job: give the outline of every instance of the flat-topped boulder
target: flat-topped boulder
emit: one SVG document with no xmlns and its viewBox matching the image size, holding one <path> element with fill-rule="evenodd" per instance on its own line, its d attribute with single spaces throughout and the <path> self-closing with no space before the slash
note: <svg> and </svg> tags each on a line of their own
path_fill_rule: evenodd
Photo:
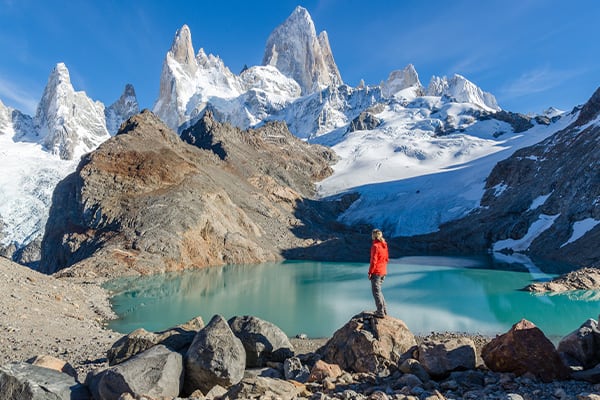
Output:
<svg viewBox="0 0 600 400">
<path fill-rule="evenodd" d="M 373 372 L 377 373 L 398 368 L 398 363 L 404 354 L 415 347 L 417 343 L 414 336 L 402 320 L 388 316 L 377 318 L 372 314 L 364 312 L 353 316 L 350 321 L 334 333 L 333 337 L 319 350 L 323 360 L 328 363 L 339 365 L 342 369 L 357 372 Z"/>
</svg>

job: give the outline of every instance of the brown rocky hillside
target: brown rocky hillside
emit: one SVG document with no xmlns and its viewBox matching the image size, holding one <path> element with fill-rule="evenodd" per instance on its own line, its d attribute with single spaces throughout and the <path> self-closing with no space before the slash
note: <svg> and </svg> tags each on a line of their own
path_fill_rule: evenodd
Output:
<svg viewBox="0 0 600 400">
<path fill-rule="evenodd" d="M 283 123 L 272 123 L 258 129 L 245 131 L 214 121 L 209 113 L 181 136 L 194 145 L 186 143 L 149 111 L 145 111 L 125 123 L 118 134 L 84 157 L 76 171 L 57 186 L 42 246 L 41 270 L 49 274 L 68 267 L 62 274 L 113 276 L 125 274 L 149 273 L 213 265 L 262 262 L 282 259 L 282 253 L 317 245 L 328 236 L 326 225 L 332 224 L 344 202 L 326 205 L 309 200 L 314 192 L 314 182 L 329 175 L 335 155 L 324 147 L 307 144 L 294 137 Z"/>
</svg>

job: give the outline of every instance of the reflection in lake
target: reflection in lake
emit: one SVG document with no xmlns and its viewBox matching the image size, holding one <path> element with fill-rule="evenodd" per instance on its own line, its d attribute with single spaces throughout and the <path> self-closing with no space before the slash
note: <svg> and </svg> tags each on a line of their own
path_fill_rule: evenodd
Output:
<svg viewBox="0 0 600 400">
<path fill-rule="evenodd" d="M 140 327 L 155 331 L 168 328 L 200 315 L 207 322 L 216 313 L 228 318 L 237 315 L 253 315 L 275 323 L 291 336 L 304 332 L 311 337 L 330 336 L 354 315 L 364 310 L 374 310 L 374 305 L 367 276 L 368 265 L 356 263 L 286 262 L 266 264 L 218 267 L 138 278 L 121 279 L 107 284 L 107 288 L 113 293 L 112 304 L 120 319 L 110 322 L 111 328 L 125 333 Z M 414 334 L 426 334 L 432 331 L 451 331 L 490 334 L 502 333 L 522 318 L 532 321 L 554 340 L 577 328 L 588 318 L 597 318 L 600 302 L 598 292 L 576 292 L 560 295 L 537 295 L 519 290 L 535 279 L 540 279 L 540 274 L 529 266 L 508 271 L 490 269 L 490 261 L 484 258 L 432 257 L 408 257 L 390 261 L 383 289 L 390 315 L 403 319 Z"/>
</svg>

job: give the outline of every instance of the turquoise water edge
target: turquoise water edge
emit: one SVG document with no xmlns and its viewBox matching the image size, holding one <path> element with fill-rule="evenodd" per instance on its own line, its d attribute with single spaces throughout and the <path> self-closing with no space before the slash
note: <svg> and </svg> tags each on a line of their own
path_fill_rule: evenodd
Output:
<svg viewBox="0 0 600 400">
<path fill-rule="evenodd" d="M 234 265 L 144 277 L 124 278 L 109 282 L 104 286 L 112 293 L 111 304 L 119 318 L 110 322 L 109 327 L 124 334 L 141 327 L 151 331 L 166 329 L 201 315 L 206 324 L 216 313 L 228 318 L 237 315 L 253 315 L 274 323 L 292 337 L 302 332 L 313 338 L 330 336 L 353 316 L 364 310 L 374 310 L 374 305 L 367 276 L 368 264 L 359 263 L 307 262 L 285 262 L 254 265 Z M 597 319 L 600 308 L 600 292 L 580 291 L 557 295 L 539 295 L 520 290 L 534 280 L 552 278 L 528 263 L 506 270 L 493 269 L 486 257 L 406 257 L 390 261 L 383 289 L 390 316 L 402 319 L 414 334 L 451 331 L 493 335 L 504 332 L 522 318 L 532 321 L 554 341 L 579 327 L 588 318 Z"/>
</svg>

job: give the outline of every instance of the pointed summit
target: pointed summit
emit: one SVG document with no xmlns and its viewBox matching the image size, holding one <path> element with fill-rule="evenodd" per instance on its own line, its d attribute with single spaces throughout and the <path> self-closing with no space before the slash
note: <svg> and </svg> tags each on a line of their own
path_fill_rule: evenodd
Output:
<svg viewBox="0 0 600 400">
<path fill-rule="evenodd" d="M 190 30 L 188 26 L 184 24 L 176 33 L 171 48 L 169 52 L 173 59 L 177 61 L 182 64 L 190 65 L 194 65 L 195 63 L 194 49 L 193 48 L 191 34 Z"/>
<path fill-rule="evenodd" d="M 484 91 L 472 82 L 459 74 L 455 74 L 450 80 L 445 76 L 441 78 L 436 76 L 433 76 L 427 89 L 426 94 L 430 96 L 445 96 L 459 103 L 472 103 L 487 111 L 501 111 L 496 99 L 491 93 Z"/>
<path fill-rule="evenodd" d="M 64 63 L 58 63 L 50 75 L 41 100 L 38 106 L 34 120 L 35 130 L 39 133 L 41 142 L 48 150 L 66 160 L 76 158 L 92 150 L 109 137 L 104 114 L 104 105 L 99 102 L 94 102 L 83 92 L 76 92 L 71 84 L 68 69 Z"/>
<path fill-rule="evenodd" d="M 391 72 L 387 80 L 382 87 L 382 94 L 386 97 L 391 97 L 398 94 L 403 96 L 412 98 L 422 94 L 423 92 L 423 87 L 420 82 L 417 72 L 413 65 L 410 64 L 402 70 L 396 70 Z"/>
<path fill-rule="evenodd" d="M 123 93 L 117 101 L 105 109 L 106 125 L 108 130 L 111 135 L 115 135 L 122 123 L 132 116 L 139 113 L 139 107 L 134 87 L 130 84 L 127 84 Z"/>
<path fill-rule="evenodd" d="M 190 30 L 187 25 L 183 25 L 176 33 L 173 43 L 164 60 L 160 80 L 159 96 L 153 108 L 154 113 L 168 126 L 175 131 L 180 131 L 193 119 L 201 115 L 210 98 L 216 96 L 226 98 L 233 98 L 239 96 L 240 85 L 235 75 L 228 69 L 220 58 L 211 54 L 206 54 L 202 47 L 195 56 Z"/>
<path fill-rule="evenodd" d="M 343 83 L 338 69 L 333 57 L 326 32 L 323 32 L 317 36 L 314 24 L 308 12 L 305 8 L 298 6 L 290 16 L 279 26 L 274 30 L 268 38 L 262 64 L 275 66 L 286 76 L 294 79 L 300 84 L 303 94 L 313 93 L 325 86 L 336 86 Z"/>
</svg>

